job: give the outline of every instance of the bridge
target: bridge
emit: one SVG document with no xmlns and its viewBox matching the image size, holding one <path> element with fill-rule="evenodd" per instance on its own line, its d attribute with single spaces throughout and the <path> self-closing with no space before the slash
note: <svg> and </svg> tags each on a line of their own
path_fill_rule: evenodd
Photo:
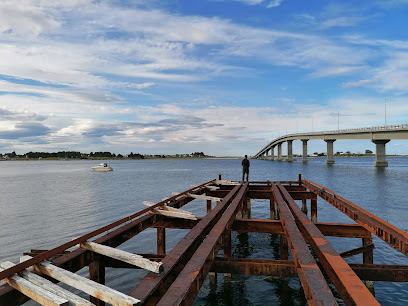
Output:
<svg viewBox="0 0 408 306">
<path fill-rule="evenodd" d="M 393 139 L 408 139 L 408 124 L 395 124 L 393 125 L 386 125 L 353 129 L 348 129 L 314 132 L 289 134 L 277 138 L 273 140 L 257 153 L 253 158 L 270 160 L 287 161 L 294 161 L 293 155 L 292 144 L 294 140 L 302 140 L 302 162 L 308 162 L 307 144 L 310 139 L 323 139 L 327 144 L 327 157 L 326 164 L 335 164 L 334 155 L 334 142 L 339 139 L 368 139 L 376 145 L 376 152 L 374 165 L 378 167 L 388 167 L 388 162 L 386 159 L 386 144 Z M 287 158 L 283 160 L 282 153 L 282 145 L 285 141 L 287 144 Z M 277 157 L 275 158 L 274 150 L 277 146 Z"/>
</svg>

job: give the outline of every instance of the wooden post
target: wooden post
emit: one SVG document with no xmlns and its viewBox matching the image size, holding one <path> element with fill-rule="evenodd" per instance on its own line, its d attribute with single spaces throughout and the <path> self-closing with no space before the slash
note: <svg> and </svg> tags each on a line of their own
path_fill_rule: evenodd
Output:
<svg viewBox="0 0 408 306">
<path fill-rule="evenodd" d="M 271 198 L 270 201 L 270 218 L 271 220 L 275 220 L 276 217 L 275 212 L 275 204 L 273 198 Z"/>
<path fill-rule="evenodd" d="M 157 228 L 157 253 L 161 255 L 167 254 L 166 253 L 166 237 L 165 228 Z"/>
<path fill-rule="evenodd" d="M 209 213 L 211 211 L 212 207 L 212 201 L 211 200 L 207 200 L 207 213 Z"/>
<path fill-rule="evenodd" d="M 363 263 L 366 264 L 373 264 L 373 249 L 369 250 L 368 250 L 364 252 L 363 253 Z M 364 246 L 369 245 L 373 243 L 373 239 L 371 238 L 362 238 L 362 245 Z"/>
<path fill-rule="evenodd" d="M 227 228 L 224 238 L 224 257 L 229 258 L 230 258 L 232 254 L 231 247 L 231 230 L 228 230 Z"/>
<path fill-rule="evenodd" d="M 288 260 L 289 255 L 288 250 L 288 243 L 287 239 L 285 235 L 281 234 L 280 237 L 280 248 L 281 260 Z"/>
<path fill-rule="evenodd" d="M 248 219 L 248 201 L 249 201 L 248 199 L 244 199 L 243 203 L 242 204 L 242 218 L 244 219 Z"/>
<path fill-rule="evenodd" d="M 373 249 L 363 252 L 363 263 L 366 264 L 373 264 Z M 366 286 L 370 291 L 370 292 L 374 293 L 374 282 L 369 280 L 365 280 L 364 283 Z M 373 243 L 373 239 L 371 238 L 362 238 L 362 242 L 363 246 L 365 246 Z"/>
<path fill-rule="evenodd" d="M 311 199 L 311 221 L 313 222 L 317 222 L 317 199 Z"/>
<path fill-rule="evenodd" d="M 306 199 L 302 199 L 302 206 L 301 211 L 307 215 L 308 210 L 307 207 L 307 201 Z"/>
<path fill-rule="evenodd" d="M 226 229 L 226 232 L 223 238 L 224 238 L 224 257 L 229 258 L 230 258 L 232 254 L 231 245 L 231 230 Z M 227 277 L 231 278 L 231 273 L 224 273 L 224 278 Z"/>
<path fill-rule="evenodd" d="M 219 174 L 218 179 L 221 180 L 222 180 L 222 176 L 223 175 Z"/>
<path fill-rule="evenodd" d="M 89 265 L 89 274 L 90 280 L 91 280 L 103 285 L 105 284 L 105 266 L 104 262 L 102 258 L 103 257 L 98 254 L 94 253 L 94 259 Z M 97 306 L 105 306 L 105 302 L 95 297 L 91 296 L 90 297 L 90 301 L 96 305 Z"/>
</svg>

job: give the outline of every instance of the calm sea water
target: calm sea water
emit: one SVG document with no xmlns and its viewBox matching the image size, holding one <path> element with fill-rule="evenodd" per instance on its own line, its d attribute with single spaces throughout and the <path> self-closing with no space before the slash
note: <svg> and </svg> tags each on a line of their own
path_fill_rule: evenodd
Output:
<svg viewBox="0 0 408 306">
<path fill-rule="evenodd" d="M 108 161 L 115 171 L 104 173 L 93 172 L 90 168 L 97 163 L 89 160 L 66 161 L 0 161 L 0 261 L 9 260 L 17 263 L 21 254 L 32 249 L 49 249 L 144 208 L 142 201 L 157 202 L 175 192 L 180 192 L 190 188 L 190 184 L 199 184 L 222 175 L 225 180 L 241 180 L 240 159 L 165 159 L 159 160 Z M 335 165 L 326 165 L 323 158 L 310 159 L 309 164 L 251 160 L 250 180 L 296 180 L 299 174 L 332 190 L 403 230 L 408 231 L 408 200 L 406 196 L 408 185 L 408 158 L 389 158 L 389 168 L 375 168 L 373 158 L 338 158 Z M 306 304 L 298 279 L 273 280 L 257 276 L 233 276 L 228 279 L 219 274 L 215 288 L 206 280 L 194 304 L 199 305 L 302 305 Z M 278 237 L 268 234 L 233 234 L 233 256 L 268 259 L 278 259 L 279 248 Z M 408 305 L 408 283 L 375 282 L 373 292 L 382 305 Z M 127 293 L 135 282 L 147 273 L 140 271 L 130 271 L 122 269 L 107 269 L 107 279 L 111 279 L 107 285 Z M 407 258 L 397 251 L 387 247 L 381 240 L 375 238 L 374 264 L 408 264 Z M 137 253 L 155 252 L 155 229 L 150 229 L 122 245 L 122 249 Z M 318 222 L 353 222 L 324 201 L 318 200 Z M 361 239 L 339 238 L 329 238 L 339 252 L 361 246 Z M 269 218 L 268 202 L 253 199 L 251 214 L 252 218 Z M 167 250 L 177 243 L 186 232 L 185 230 L 167 230 Z M 205 214 L 205 201 L 195 200 L 185 208 L 201 216 Z M 363 258 L 359 255 L 345 259 L 353 263 L 361 263 Z M 87 270 L 83 269 L 80 273 L 86 276 Z M 33 301 L 26 305 L 36 305 Z"/>
</svg>

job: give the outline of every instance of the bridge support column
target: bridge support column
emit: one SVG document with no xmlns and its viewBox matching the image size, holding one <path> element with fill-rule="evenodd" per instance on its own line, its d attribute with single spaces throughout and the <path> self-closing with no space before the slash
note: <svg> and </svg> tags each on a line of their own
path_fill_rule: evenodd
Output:
<svg viewBox="0 0 408 306">
<path fill-rule="evenodd" d="M 278 161 L 282 161 L 282 143 L 280 143 L 276 146 L 278 146 L 278 154 L 277 159 Z"/>
<path fill-rule="evenodd" d="M 294 160 L 293 157 L 293 150 L 292 148 L 293 140 L 288 140 L 287 143 L 287 157 L 286 161 L 291 162 Z"/>
<path fill-rule="evenodd" d="M 302 139 L 302 162 L 308 162 L 307 149 L 307 145 L 308 139 Z"/>
<path fill-rule="evenodd" d="M 269 160 L 269 150 L 266 150 L 265 155 L 265 159 L 268 160 Z"/>
<path fill-rule="evenodd" d="M 274 148 L 276 147 L 271 147 L 271 155 L 270 160 L 273 161 L 274 161 L 275 157 L 274 156 Z"/>
<path fill-rule="evenodd" d="M 326 164 L 334 164 L 335 162 L 334 157 L 334 153 L 333 144 L 336 139 L 327 139 L 323 140 L 327 143 L 327 157 Z"/>
<path fill-rule="evenodd" d="M 378 167 L 386 167 L 388 166 L 388 162 L 386 160 L 386 147 L 385 145 L 391 140 L 387 139 L 384 139 L 386 140 L 372 140 L 373 144 L 374 142 L 376 146 L 376 159 L 374 163 L 375 166 Z"/>
</svg>

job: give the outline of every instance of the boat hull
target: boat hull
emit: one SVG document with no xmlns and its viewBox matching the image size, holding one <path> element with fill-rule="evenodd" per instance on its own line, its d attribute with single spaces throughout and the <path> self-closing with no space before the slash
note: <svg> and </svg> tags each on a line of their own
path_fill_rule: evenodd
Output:
<svg viewBox="0 0 408 306">
<path fill-rule="evenodd" d="M 93 166 L 92 170 L 94 171 L 101 172 L 105 172 L 112 171 L 114 170 L 110 167 L 98 167 L 94 168 Z"/>
</svg>

